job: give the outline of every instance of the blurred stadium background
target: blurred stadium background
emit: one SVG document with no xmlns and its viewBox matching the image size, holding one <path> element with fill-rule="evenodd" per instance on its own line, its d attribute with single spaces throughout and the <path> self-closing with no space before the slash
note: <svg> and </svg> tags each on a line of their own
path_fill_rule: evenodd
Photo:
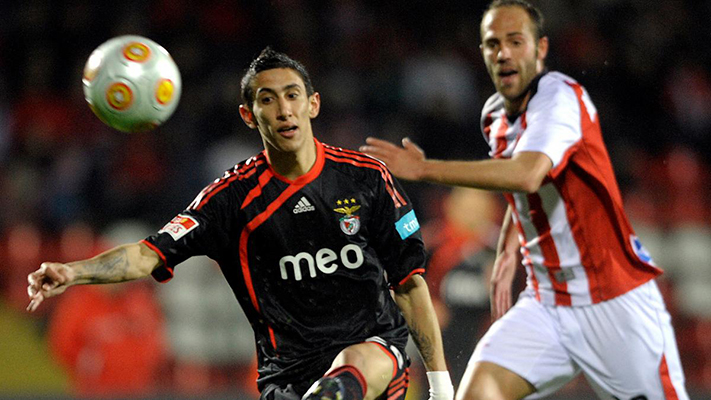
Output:
<svg viewBox="0 0 711 400">
<path fill-rule="evenodd" d="M 258 134 L 245 128 L 238 115 L 240 77 L 250 60 L 268 44 L 305 63 L 323 100 L 322 112 L 314 124 L 316 134 L 323 142 L 355 149 L 370 135 L 396 140 L 409 135 L 433 158 L 486 158 L 486 146 L 479 129 L 479 109 L 493 90 L 478 51 L 478 23 L 485 1 L 269 0 L 152 0 L 148 1 L 26 0 L 0 3 L 0 337 L 0 398 L 256 398 L 251 330 L 212 261 L 197 258 L 179 266 L 176 278 L 165 286 L 147 280 L 115 287 L 80 287 L 44 304 L 36 314 L 26 313 L 26 275 L 45 260 L 68 261 L 91 256 L 111 246 L 140 239 L 158 229 L 191 201 L 199 190 L 226 169 L 261 149 Z M 629 214 L 640 237 L 666 273 L 659 281 L 673 316 L 689 388 L 694 398 L 711 398 L 711 213 L 710 209 L 711 89 L 711 1 L 673 0 L 551 0 L 534 2 L 544 11 L 552 48 L 547 65 L 572 76 L 586 86 L 597 106 Z M 416 205 L 432 257 L 430 283 L 442 320 L 455 380 L 459 375 L 475 341 L 487 326 L 486 275 L 502 206 L 500 197 L 419 184 L 406 184 Z M 124 134 L 103 126 L 84 103 L 81 85 L 82 67 L 92 50 L 112 36 L 135 33 L 155 39 L 171 53 L 183 74 L 183 96 L 171 121 L 150 134 Z M 418 356 L 414 353 L 410 400 L 427 398 Z M 581 378 L 554 398 L 592 398 Z"/>
</svg>

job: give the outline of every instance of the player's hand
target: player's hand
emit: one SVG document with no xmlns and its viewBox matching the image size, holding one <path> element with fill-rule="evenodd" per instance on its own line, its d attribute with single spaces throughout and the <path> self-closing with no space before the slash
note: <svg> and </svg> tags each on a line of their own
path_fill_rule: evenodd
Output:
<svg viewBox="0 0 711 400">
<path fill-rule="evenodd" d="M 61 294 L 66 290 L 74 279 L 75 273 L 68 265 L 60 263 L 46 262 L 41 264 L 40 268 L 36 271 L 28 275 L 28 287 L 27 289 L 30 302 L 26 310 L 32 312 L 37 309 L 44 299 Z"/>
<path fill-rule="evenodd" d="M 359 147 L 360 151 L 379 159 L 385 163 L 389 169 L 396 177 L 407 180 L 420 180 L 424 168 L 425 152 L 408 138 L 402 139 L 402 148 L 390 142 L 383 140 L 370 137 L 366 139 L 366 145 Z"/>
<path fill-rule="evenodd" d="M 491 314 L 492 322 L 503 316 L 512 306 L 512 285 L 516 270 L 517 264 L 517 257 L 515 253 L 506 252 L 502 252 L 495 260 L 490 283 L 490 294 Z"/>
</svg>

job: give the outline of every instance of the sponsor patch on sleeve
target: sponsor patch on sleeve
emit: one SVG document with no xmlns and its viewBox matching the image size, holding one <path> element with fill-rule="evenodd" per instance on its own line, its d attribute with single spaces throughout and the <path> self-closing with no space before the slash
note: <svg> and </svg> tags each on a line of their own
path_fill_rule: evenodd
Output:
<svg viewBox="0 0 711 400">
<path fill-rule="evenodd" d="M 419 230 L 420 226 L 415 214 L 414 210 L 411 210 L 397 221 L 395 224 L 396 229 L 403 240 Z"/>
<path fill-rule="evenodd" d="M 157 233 L 167 233 L 176 241 L 178 240 L 194 229 L 199 226 L 199 222 L 195 219 L 193 217 L 181 214 L 179 214 L 174 218 L 162 228 Z"/>
</svg>

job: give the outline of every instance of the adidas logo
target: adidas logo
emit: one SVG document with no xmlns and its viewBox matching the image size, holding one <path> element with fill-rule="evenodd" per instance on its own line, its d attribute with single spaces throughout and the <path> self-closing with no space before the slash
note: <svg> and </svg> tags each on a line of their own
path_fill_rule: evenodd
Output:
<svg viewBox="0 0 711 400">
<path fill-rule="evenodd" d="M 293 210 L 293 214 L 297 214 L 305 212 L 314 211 L 315 207 L 304 197 L 302 197 L 296 205 Z"/>
</svg>

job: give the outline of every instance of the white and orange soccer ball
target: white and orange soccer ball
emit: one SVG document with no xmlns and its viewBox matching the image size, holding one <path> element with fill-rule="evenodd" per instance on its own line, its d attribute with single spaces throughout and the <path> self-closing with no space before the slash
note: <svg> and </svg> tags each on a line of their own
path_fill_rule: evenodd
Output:
<svg viewBox="0 0 711 400">
<path fill-rule="evenodd" d="M 143 132 L 151 130 L 167 121 L 176 109 L 181 95 L 181 76 L 176 64 L 168 52 L 156 42 L 141 36 L 126 35 L 113 38 L 102 44 L 92 52 L 85 66 L 82 80 L 85 99 L 94 113 L 107 125 L 124 132 Z"/>
</svg>

